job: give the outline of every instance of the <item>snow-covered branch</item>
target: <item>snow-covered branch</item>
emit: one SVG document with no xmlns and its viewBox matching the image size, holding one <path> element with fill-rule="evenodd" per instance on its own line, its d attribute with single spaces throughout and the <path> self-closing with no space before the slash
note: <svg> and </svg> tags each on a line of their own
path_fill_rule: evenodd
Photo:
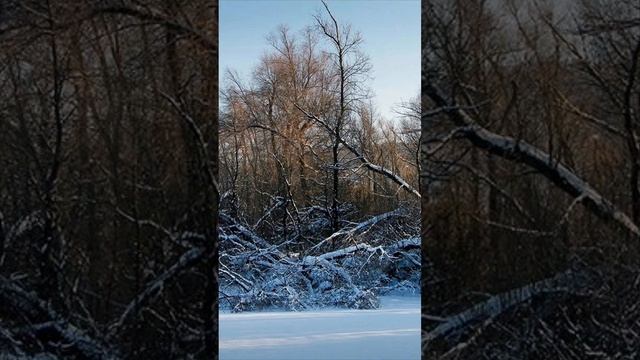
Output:
<svg viewBox="0 0 640 360">
<path fill-rule="evenodd" d="M 468 309 L 444 319 L 441 324 L 426 334 L 425 340 L 427 344 L 450 334 L 455 331 L 459 331 L 472 324 L 499 316 L 507 310 L 519 304 L 521 304 L 540 294 L 545 293 L 570 290 L 568 284 L 575 279 L 575 273 L 571 270 L 546 279 L 545 279 L 502 293 L 495 295 L 484 301 L 475 305 Z"/>
<path fill-rule="evenodd" d="M 381 214 L 373 217 L 367 220 L 360 223 L 355 226 L 348 229 L 342 229 L 332 234 L 309 249 L 308 252 L 312 251 L 319 248 L 326 243 L 329 243 L 341 237 L 345 237 L 347 239 L 356 234 L 363 231 L 380 222 L 394 217 L 402 216 L 404 213 L 404 209 L 397 209 L 383 214 Z"/>
<path fill-rule="evenodd" d="M 422 242 L 420 237 L 411 237 L 413 238 L 404 239 L 397 242 L 391 245 L 386 248 L 386 252 L 390 255 L 392 255 L 398 252 L 413 249 L 420 249 Z"/>
<path fill-rule="evenodd" d="M 507 159 L 523 163 L 535 169 L 563 190 L 573 197 L 585 196 L 583 202 L 593 213 L 606 220 L 611 220 L 628 230 L 636 237 L 640 237 L 640 230 L 630 217 L 620 210 L 586 182 L 566 166 L 556 161 L 546 152 L 524 141 L 493 133 L 476 123 L 466 111 L 452 107 L 444 112 L 458 126 L 465 127 L 463 133 L 468 140 L 476 146 Z M 439 108 L 449 106 L 443 94 L 433 84 L 427 84 L 424 91 Z"/>
<path fill-rule="evenodd" d="M 411 194 L 419 198 L 421 198 L 419 191 L 413 187 L 404 179 L 390 170 L 382 166 L 373 163 L 363 154 L 341 137 L 338 135 L 338 141 L 343 145 L 366 167 L 370 170 L 384 176 L 397 184 Z M 330 126 L 325 121 L 305 110 L 297 104 L 295 104 L 296 108 L 302 112 L 307 117 L 319 123 L 330 131 L 332 131 Z"/>
<path fill-rule="evenodd" d="M 134 298 L 127 306 L 117 321 L 110 326 L 110 335 L 114 335 L 118 333 L 125 324 L 131 319 L 137 315 L 140 310 L 149 302 L 160 294 L 168 281 L 186 269 L 191 267 L 198 263 L 203 257 L 205 253 L 203 249 L 198 248 L 194 248 L 185 252 L 174 264 L 148 284 L 145 289 Z"/>
<path fill-rule="evenodd" d="M 418 237 L 411 237 L 413 238 L 404 239 L 385 247 L 380 246 L 374 247 L 364 243 L 361 243 L 337 250 L 333 251 L 317 256 L 308 256 L 304 258 L 308 258 L 310 262 L 314 258 L 319 258 L 327 260 L 331 260 L 348 255 L 360 250 L 365 250 L 371 252 L 379 251 L 382 253 L 391 255 L 400 251 L 412 249 L 420 248 L 421 244 L 421 239 Z"/>
<path fill-rule="evenodd" d="M 64 318 L 54 310 L 52 309 L 51 304 L 42 300 L 33 292 L 27 291 L 15 282 L 0 275 L 0 301 L 5 309 L 12 308 L 18 310 L 32 322 L 39 322 L 46 325 L 39 327 L 30 327 L 29 331 L 34 332 L 34 337 L 39 338 L 38 332 L 45 330 L 52 331 L 60 337 L 63 342 L 62 345 L 68 349 L 73 349 L 81 358 L 96 359 L 117 359 L 118 357 L 114 350 L 111 349 L 100 341 L 92 338 L 82 330 L 73 325 L 69 320 Z"/>
</svg>

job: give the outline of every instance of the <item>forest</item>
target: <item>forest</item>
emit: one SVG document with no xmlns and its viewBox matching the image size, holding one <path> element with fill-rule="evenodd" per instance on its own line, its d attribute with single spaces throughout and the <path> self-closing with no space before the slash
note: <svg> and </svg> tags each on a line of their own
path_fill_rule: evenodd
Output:
<svg viewBox="0 0 640 360">
<path fill-rule="evenodd" d="M 638 132 L 640 104 L 640 6 L 637 1 L 532 1 L 502 0 L 448 1 L 432 0 L 423 5 L 422 139 L 420 144 L 424 278 L 423 325 L 423 352 L 431 358 L 516 359 L 554 359 L 637 358 L 639 314 L 637 307 L 640 268 L 638 263 L 640 211 Z"/>
<path fill-rule="evenodd" d="M 369 85 L 371 62 L 362 47 L 364 39 L 358 31 L 336 17 L 326 2 L 322 2 L 321 12 L 309 18 L 309 25 L 296 33 L 283 24 L 267 36 L 266 51 L 246 79 L 231 68 L 221 77 L 220 138 L 220 308 L 236 312 L 274 307 L 295 310 L 332 306 L 362 309 L 378 308 L 378 295 L 392 293 L 420 293 L 419 193 L 417 189 L 420 108 L 418 98 L 397 105 L 397 119 L 386 119 L 378 114 Z"/>
<path fill-rule="evenodd" d="M 333 14 L 328 3 L 318 2 L 320 11 L 301 32 L 279 27 L 264 45 L 269 49 L 247 80 L 232 71 L 218 76 L 218 1 L 184 1 L 136 0 L 114 1 L 10 0 L 0 2 L 0 356 L 11 358 L 65 359 L 218 358 L 218 310 L 234 312 L 271 309 L 300 310 L 323 308 L 378 309 L 381 294 L 420 294 L 419 174 L 420 98 L 398 104 L 395 120 L 380 116 L 370 90 L 371 66 L 359 32 Z"/>
<path fill-rule="evenodd" d="M 274 26 L 249 74 L 218 68 L 218 2 L 209 0 L 6 0 L 0 2 L 0 358 L 63 359 L 218 358 L 220 316 L 258 319 L 267 311 L 318 315 L 328 308 L 373 315 L 391 295 L 421 295 L 422 356 L 433 359 L 636 359 L 640 340 L 640 183 L 640 6 L 636 0 L 422 0 L 422 95 L 397 104 L 393 119 L 382 115 L 372 87 L 374 72 L 398 69 L 373 69 L 365 37 L 338 10 L 337 2 L 320 1 L 302 29 Z M 385 313 L 386 320 L 412 314 L 410 306 Z M 246 346 L 242 339 L 230 339 L 225 346 Z"/>
<path fill-rule="evenodd" d="M 217 221 L 217 1 L 117 1 L 7 0 L 0 2 L 0 353 L 2 358 L 75 359 L 212 358 L 217 349 L 216 225 Z"/>
</svg>

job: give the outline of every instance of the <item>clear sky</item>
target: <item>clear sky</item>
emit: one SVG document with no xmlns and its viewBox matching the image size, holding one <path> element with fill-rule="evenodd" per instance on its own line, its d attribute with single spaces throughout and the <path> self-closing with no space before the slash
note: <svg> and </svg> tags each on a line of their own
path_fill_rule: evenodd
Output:
<svg viewBox="0 0 640 360">
<path fill-rule="evenodd" d="M 338 21 L 350 23 L 353 30 L 359 31 L 365 40 L 362 49 L 369 57 L 373 67 L 371 75 L 374 79 L 368 83 L 375 96 L 373 100 L 379 112 L 388 120 L 396 116 L 392 110 L 399 102 L 409 100 L 419 95 L 420 89 L 420 0 L 328 0 L 328 5 Z M 292 32 L 297 32 L 306 26 L 314 24 L 313 15 L 322 9 L 321 0 L 220 0 L 219 37 L 219 59 L 221 82 L 225 81 L 224 75 L 227 69 L 235 70 L 246 80 L 262 55 L 271 49 L 266 39 L 268 34 L 275 31 L 279 25 L 286 24 Z"/>
</svg>

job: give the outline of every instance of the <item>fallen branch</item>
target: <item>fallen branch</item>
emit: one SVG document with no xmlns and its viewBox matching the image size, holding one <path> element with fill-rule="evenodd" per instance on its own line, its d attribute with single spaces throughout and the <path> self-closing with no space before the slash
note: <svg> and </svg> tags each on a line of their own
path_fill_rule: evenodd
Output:
<svg viewBox="0 0 640 360">
<path fill-rule="evenodd" d="M 379 215 L 373 217 L 367 220 L 362 222 L 351 228 L 344 230 L 337 231 L 315 245 L 308 250 L 310 252 L 318 248 L 324 244 L 332 241 L 339 237 L 343 236 L 347 239 L 355 234 L 368 228 L 378 223 L 387 219 L 404 215 L 404 209 L 397 209 L 392 211 Z"/>
<path fill-rule="evenodd" d="M 554 162 L 550 154 L 524 141 L 493 133 L 476 123 L 466 111 L 450 106 L 445 112 L 456 125 L 465 128 L 463 133 L 468 140 L 476 146 L 509 160 L 521 162 L 535 169 L 565 192 L 574 197 L 584 196 L 583 202 L 589 210 L 604 220 L 611 220 L 625 228 L 636 237 L 640 237 L 640 230 L 634 222 L 624 213 L 618 209 L 585 181 L 579 177 L 571 170 L 561 163 Z M 449 107 L 448 103 L 438 89 L 431 84 L 425 84 L 425 92 L 438 107 Z"/>
<path fill-rule="evenodd" d="M 575 275 L 571 270 L 549 278 L 532 283 L 522 287 L 498 294 L 464 311 L 449 317 L 434 329 L 426 334 L 424 338 L 427 344 L 450 334 L 455 331 L 459 331 L 474 323 L 497 317 L 509 309 L 517 305 L 522 304 L 538 294 L 561 291 L 568 291 L 566 285 Z"/>
<path fill-rule="evenodd" d="M 421 237 L 411 237 L 413 238 L 404 239 L 397 242 L 389 246 L 388 246 L 386 250 L 388 254 L 392 255 L 400 251 L 412 249 L 419 249 L 421 246 Z"/>
<path fill-rule="evenodd" d="M 411 194 L 419 198 L 421 198 L 419 191 L 413 187 L 401 177 L 384 167 L 373 163 L 356 149 L 356 148 L 347 142 L 341 137 L 338 136 L 338 141 L 342 144 L 362 162 L 364 166 L 373 171 L 384 176 L 397 184 Z M 295 104 L 296 108 L 309 118 L 319 123 L 332 132 L 331 127 L 326 124 L 323 120 L 301 108 L 298 104 Z"/>
<path fill-rule="evenodd" d="M 420 248 L 421 240 L 418 236 L 413 238 L 403 239 L 385 248 L 381 246 L 374 247 L 364 243 L 360 243 L 352 246 L 333 251 L 317 256 L 306 256 L 303 261 L 305 263 L 312 263 L 316 259 L 332 260 L 346 256 L 360 250 L 365 250 L 371 252 L 379 251 L 383 254 L 393 254 L 402 250 Z"/>
</svg>

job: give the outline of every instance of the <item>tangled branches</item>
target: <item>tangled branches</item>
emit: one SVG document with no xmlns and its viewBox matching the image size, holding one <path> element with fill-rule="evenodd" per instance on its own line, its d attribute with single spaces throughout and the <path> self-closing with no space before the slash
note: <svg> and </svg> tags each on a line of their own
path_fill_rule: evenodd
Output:
<svg viewBox="0 0 640 360">
<path fill-rule="evenodd" d="M 300 252 L 286 251 L 295 247 L 291 240 L 280 239 L 280 244 L 276 245 L 260 236 L 238 221 L 223 213 L 221 217 L 220 240 L 220 301 L 221 307 L 236 311 L 242 311 L 273 307 L 296 310 L 325 306 L 333 306 L 363 309 L 376 308 L 379 304 L 377 298 L 378 294 L 403 288 L 415 291 L 419 285 L 420 258 L 416 250 L 420 248 L 420 239 L 414 236 L 399 240 L 390 239 L 384 233 L 406 221 L 409 211 L 405 209 L 399 209 L 348 226 L 316 242 L 316 245 Z M 329 247 L 335 250 L 317 254 L 318 249 Z M 405 224 L 406 230 L 412 231 L 411 226 Z M 366 237 L 368 242 L 362 241 Z"/>
</svg>

